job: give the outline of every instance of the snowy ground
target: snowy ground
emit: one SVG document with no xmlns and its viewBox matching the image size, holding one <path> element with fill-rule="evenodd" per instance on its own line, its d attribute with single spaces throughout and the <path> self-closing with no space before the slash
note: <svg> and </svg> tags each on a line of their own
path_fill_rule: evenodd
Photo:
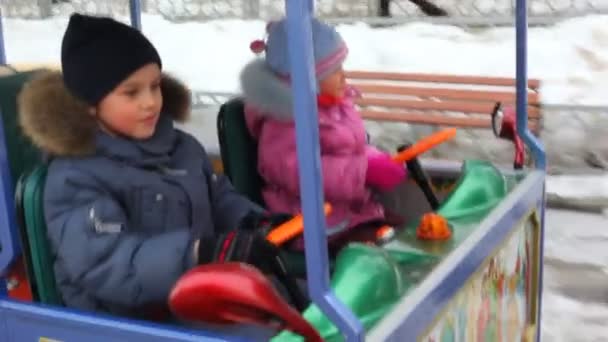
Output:
<svg viewBox="0 0 608 342">
<path fill-rule="evenodd" d="M 596 212 L 603 212 L 607 214 L 606 210 L 608 207 L 608 176 L 604 174 L 596 175 L 569 175 L 549 176 L 546 185 L 548 202 L 556 206 L 562 206 L 574 209 L 583 209 Z"/>
<path fill-rule="evenodd" d="M 513 77 L 515 73 L 515 37 L 513 28 L 497 28 L 472 32 L 461 28 L 420 23 L 414 23 L 393 28 L 373 29 L 364 24 L 344 25 L 337 27 L 349 45 L 350 54 L 345 67 L 351 69 L 488 75 Z M 552 103 L 608 105 L 605 95 L 608 83 L 608 16 L 589 16 L 565 21 L 552 27 L 531 29 L 529 35 L 529 76 L 543 81 L 542 102 Z M 239 92 L 238 75 L 243 65 L 254 57 L 247 47 L 252 40 L 262 38 L 265 24 L 261 21 L 225 20 L 218 21 L 173 23 L 152 15 L 143 15 L 143 29 L 159 50 L 167 70 L 184 79 L 193 89 L 223 92 Z M 46 20 L 4 19 L 7 60 L 14 63 L 59 63 L 61 37 L 67 23 L 65 15 Z"/>
<path fill-rule="evenodd" d="M 391 28 L 373 29 L 364 24 L 340 25 L 338 29 L 346 39 L 351 52 L 346 64 L 348 69 L 510 76 L 515 76 L 515 35 L 512 27 L 470 31 L 460 28 L 419 22 Z M 608 89 L 608 16 L 589 16 L 568 20 L 551 27 L 531 29 L 529 35 L 529 76 L 542 80 L 541 97 L 545 104 L 565 104 L 608 105 L 605 95 Z M 160 50 L 166 70 L 185 80 L 194 90 L 239 93 L 238 78 L 240 70 L 253 56 L 248 48 L 250 41 L 263 37 L 264 23 L 260 21 L 226 20 L 199 22 L 172 23 L 159 16 L 143 15 L 143 29 Z M 554 172 L 588 167 L 588 160 L 591 155 L 608 165 L 608 139 L 601 139 L 608 130 L 608 112 L 547 111 L 544 114 L 542 137 L 547 148 L 550 170 Z M 64 15 L 42 21 L 7 19 L 5 25 L 8 61 L 15 63 L 58 63 L 61 36 L 67 21 Z M 511 158 L 511 145 L 495 139 L 488 130 L 461 131 L 456 140 L 435 151 L 436 157 L 481 158 L 496 161 L 505 161 Z M 369 123 L 368 128 L 375 144 L 391 150 L 406 140 L 412 140 L 429 133 L 429 127 L 392 123 Z M 218 150 L 213 129 L 214 124 L 202 127 L 197 122 L 214 122 L 212 111 L 195 118 L 192 130 L 207 142 L 211 150 Z"/>
<path fill-rule="evenodd" d="M 608 255 L 605 248 L 608 241 L 608 216 L 585 214 L 571 211 L 549 210 L 546 214 L 545 270 L 542 321 L 543 341 L 554 342 L 577 342 L 581 341 L 596 342 L 608 341 L 608 328 L 605 324 L 608 320 Z"/>
<path fill-rule="evenodd" d="M 547 260 L 543 324 L 543 333 L 547 341 L 608 341 L 608 329 L 604 325 L 608 316 L 608 276 L 604 267 L 608 261 L 608 252 L 604 246 L 608 240 L 608 220 L 605 216 L 550 210 L 547 221 Z M 346 66 L 350 69 L 382 70 L 511 76 L 515 73 L 514 30 L 503 28 L 471 32 L 459 28 L 418 23 L 384 29 L 371 29 L 364 24 L 342 25 L 338 28 L 348 42 L 351 53 Z M 553 27 L 531 29 L 530 34 L 529 61 L 530 76 L 541 79 L 543 100 L 547 103 L 608 105 L 608 16 L 592 16 L 569 20 Z M 220 92 L 238 92 L 239 69 L 253 57 L 248 48 L 250 41 L 262 37 L 264 22 L 234 20 L 173 24 L 157 16 L 143 15 L 144 30 L 158 48 L 163 57 L 165 69 L 184 79 L 193 89 Z M 543 139 L 548 150 L 551 166 L 581 166 L 588 153 L 594 152 L 608 161 L 608 114 L 565 113 L 558 115 L 547 115 Z M 10 63 L 59 63 L 61 36 L 67 22 L 66 17 L 56 17 L 45 21 L 6 20 L 7 57 Z M 577 203 L 584 207 L 608 208 L 608 175 L 551 176 L 546 184 L 550 199 L 566 198 L 568 203 Z M 442 154 L 457 158 L 471 156 L 508 161 L 509 146 L 489 138 L 489 132 L 477 133 L 465 132 L 456 142 L 444 148 Z M 392 148 L 406 139 L 424 134 L 426 129 L 404 125 L 369 123 L 368 128 L 376 143 L 387 148 Z M 217 151 L 214 111 L 200 111 L 188 128 L 212 151 Z"/>
</svg>

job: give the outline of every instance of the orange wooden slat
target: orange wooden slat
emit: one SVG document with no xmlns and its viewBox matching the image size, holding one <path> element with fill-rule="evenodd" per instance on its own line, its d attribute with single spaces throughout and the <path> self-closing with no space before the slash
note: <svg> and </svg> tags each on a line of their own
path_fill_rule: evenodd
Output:
<svg viewBox="0 0 608 342">
<path fill-rule="evenodd" d="M 361 114 L 364 119 L 380 121 L 389 121 L 433 125 L 439 125 L 461 127 L 482 128 L 487 129 L 491 128 L 491 121 L 488 119 L 460 117 L 451 117 L 439 115 L 434 115 L 414 113 L 404 112 L 389 112 L 370 110 L 362 110 Z"/>
<path fill-rule="evenodd" d="M 515 92 L 476 90 L 475 91 L 458 89 L 442 88 L 432 88 L 412 87 L 385 85 L 353 84 L 357 89 L 367 96 L 374 94 L 380 95 L 385 94 L 408 96 L 421 96 L 460 100 L 470 100 L 512 103 L 516 100 Z M 538 105 L 539 101 L 538 94 L 534 93 L 528 93 L 528 103 L 531 105 Z"/>
<path fill-rule="evenodd" d="M 370 110 L 362 110 L 361 114 L 364 119 L 379 121 L 383 121 L 402 122 L 416 124 L 448 126 L 466 128 L 470 128 L 491 129 L 491 118 L 457 117 L 438 115 L 414 113 L 402 111 L 394 112 L 390 112 Z M 535 132 L 538 127 L 538 123 L 532 120 L 529 124 L 530 129 Z"/>
<path fill-rule="evenodd" d="M 394 108 L 398 108 L 424 110 L 429 110 L 452 111 L 466 113 L 477 113 L 490 115 L 492 113 L 495 104 L 491 102 L 444 101 L 416 100 L 408 100 L 394 99 L 378 98 L 364 97 L 356 100 L 356 103 L 361 106 L 376 106 Z M 532 106 L 528 106 L 528 114 L 530 118 L 538 118 L 540 114 L 540 110 L 536 107 Z"/>
<path fill-rule="evenodd" d="M 424 82 L 447 83 L 480 85 L 501 86 L 515 86 L 516 82 L 515 78 L 460 75 L 436 74 L 412 73 L 395 73 L 387 72 L 359 71 L 346 71 L 346 77 L 350 79 L 371 80 L 407 81 L 414 82 Z M 528 79 L 528 88 L 536 90 L 540 87 L 540 80 L 536 79 Z"/>
</svg>

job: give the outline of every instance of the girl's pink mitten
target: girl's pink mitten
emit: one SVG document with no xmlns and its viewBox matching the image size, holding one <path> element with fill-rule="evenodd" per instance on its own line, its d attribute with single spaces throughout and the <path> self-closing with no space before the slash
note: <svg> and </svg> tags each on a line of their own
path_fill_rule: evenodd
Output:
<svg viewBox="0 0 608 342">
<path fill-rule="evenodd" d="M 384 191 L 389 191 L 401 183 L 406 178 L 407 170 L 402 166 L 394 162 L 388 154 L 379 151 L 372 148 L 367 148 L 368 167 L 366 177 L 366 184 L 379 190 Z"/>
</svg>

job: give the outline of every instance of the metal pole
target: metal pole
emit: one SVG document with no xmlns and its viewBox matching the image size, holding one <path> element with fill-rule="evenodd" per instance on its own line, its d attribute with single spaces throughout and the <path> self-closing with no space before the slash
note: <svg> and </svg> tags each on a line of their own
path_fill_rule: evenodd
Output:
<svg viewBox="0 0 608 342">
<path fill-rule="evenodd" d="M 0 287 L 2 284 L 2 279 L 16 256 L 21 253 L 20 246 L 15 223 L 15 215 L 14 190 L 12 178 L 10 172 L 10 168 L 8 156 L 8 148 L 6 144 L 5 127 L 2 119 L 2 113 L 0 113 Z"/>
<path fill-rule="evenodd" d="M 517 116 L 517 131 L 522 139 L 530 149 L 535 162 L 536 168 L 544 171 L 546 168 L 546 158 L 544 148 L 541 142 L 528 130 L 527 98 L 528 90 L 527 67 L 527 33 L 528 29 L 527 16 L 527 0 L 516 0 L 516 90 L 517 98 L 516 102 Z"/>
<path fill-rule="evenodd" d="M 0 10 L 0 65 L 5 65 L 7 61 L 6 59 L 5 44 L 3 30 L 2 11 L 1 7 Z"/>
<path fill-rule="evenodd" d="M 546 157 L 543 145 L 529 130 L 528 126 L 527 103 L 528 86 L 527 77 L 527 33 L 528 29 L 527 16 L 527 0 L 516 0 L 516 7 L 516 89 L 517 97 L 516 101 L 517 115 L 517 132 L 529 148 L 532 153 L 535 163 L 536 168 L 542 171 L 546 171 Z M 538 262 L 540 262 L 538 289 L 538 301 L 536 317 L 536 341 L 540 342 L 541 329 L 540 329 L 542 305 L 543 277 L 544 271 L 543 267 L 544 253 L 545 225 L 546 195 L 545 188 L 543 185 L 543 194 L 542 199 L 538 205 L 540 208 L 540 249 Z"/>
<path fill-rule="evenodd" d="M 10 169 L 7 143 L 4 122 L 2 118 L 2 114 L 0 111 L 0 286 L 4 285 L 5 277 L 9 267 L 17 255 L 21 254 L 21 247 L 19 241 L 18 234 L 16 230 L 15 217 L 14 189 L 12 177 Z M 5 65 L 6 61 L 4 53 L 2 32 L 1 13 L 0 14 L 0 65 Z M 4 295 L 5 291 L 0 290 L 0 296 Z"/>
<path fill-rule="evenodd" d="M 323 210 L 323 192 L 319 140 L 318 117 L 316 98 L 316 84 L 311 27 L 313 8 L 312 0 L 286 0 L 289 60 L 291 69 L 292 91 L 294 96 L 293 107 L 295 119 L 300 188 L 305 229 L 304 233 L 306 262 L 309 291 L 314 302 L 345 336 L 348 342 L 364 341 L 364 328 L 354 315 L 335 295 L 329 285 L 329 267 L 327 245 L 325 216 Z"/>
<path fill-rule="evenodd" d="M 141 4 L 140 0 L 130 0 L 129 2 L 129 6 L 131 22 L 131 26 L 139 30 L 143 29 L 142 28 L 141 17 Z"/>
</svg>

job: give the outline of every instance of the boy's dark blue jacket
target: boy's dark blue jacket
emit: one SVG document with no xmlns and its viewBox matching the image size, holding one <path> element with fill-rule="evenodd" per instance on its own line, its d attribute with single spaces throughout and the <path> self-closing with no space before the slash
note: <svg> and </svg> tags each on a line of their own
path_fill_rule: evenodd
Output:
<svg viewBox="0 0 608 342">
<path fill-rule="evenodd" d="M 163 110 L 154 136 L 144 142 L 114 137 L 100 131 L 85 105 L 71 96 L 65 87 L 60 73 L 53 72 L 42 75 L 25 86 L 19 98 L 21 126 L 33 142 L 52 156 L 44 196 L 44 208 L 57 283 L 65 304 L 70 307 L 133 316 L 142 314 L 143 306 L 165 304 L 172 286 L 181 274 L 194 265 L 193 241 L 204 235 L 236 228 L 240 219 L 251 210 L 257 210 L 256 206 L 236 193 L 224 177 L 213 173 L 211 164 L 202 146 L 191 136 L 173 127 L 173 120 L 184 121 L 189 113 L 190 93 L 181 83 L 165 75 L 162 82 Z"/>
</svg>

